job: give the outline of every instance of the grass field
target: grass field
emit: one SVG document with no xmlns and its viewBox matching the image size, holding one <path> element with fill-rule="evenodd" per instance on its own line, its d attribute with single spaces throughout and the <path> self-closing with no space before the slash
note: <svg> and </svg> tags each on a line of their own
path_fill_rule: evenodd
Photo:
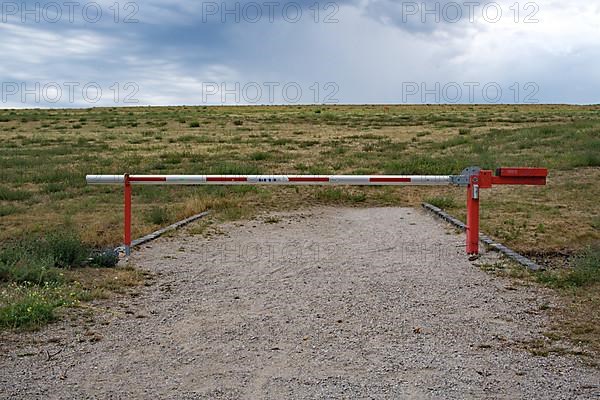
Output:
<svg viewBox="0 0 600 400">
<path fill-rule="evenodd" d="M 124 173 L 329 173 L 458 174 L 465 166 L 476 165 L 486 168 L 501 166 L 542 166 L 551 169 L 547 187 L 499 187 L 483 193 L 481 230 L 524 252 L 548 252 L 578 249 L 600 238 L 600 209 L 597 205 L 600 187 L 600 107 L 546 106 L 409 106 L 387 107 L 368 106 L 324 107 L 192 107 L 68 110 L 0 110 L 0 173 L 0 241 L 66 224 L 76 227 L 86 241 L 98 245 L 117 244 L 121 239 L 122 188 L 85 186 L 85 173 L 119 174 Z M 227 219 L 254 213 L 257 209 L 292 208 L 319 203 L 413 205 L 424 199 L 440 198 L 452 213 L 464 213 L 464 189 L 455 188 L 314 188 L 196 187 L 192 188 L 135 187 L 134 232 L 136 236 L 174 220 L 208 208 L 219 210 Z"/>
<path fill-rule="evenodd" d="M 0 243 L 6 244 L 17 238 L 64 229 L 75 231 L 90 246 L 118 245 L 122 237 L 122 187 L 86 187 L 85 174 L 121 174 L 125 172 L 144 174 L 248 174 L 252 173 L 347 174 L 458 174 L 465 166 L 476 165 L 492 169 L 501 166 L 540 166 L 551 170 L 547 187 L 498 187 L 482 192 L 481 231 L 526 254 L 561 259 L 580 252 L 600 241 L 600 106 L 483 106 L 342 106 L 109 108 L 78 110 L 0 110 Z M 246 187 L 134 187 L 134 237 L 192 214 L 211 209 L 217 219 L 236 219 L 251 216 L 262 210 L 292 209 L 321 204 L 368 205 L 418 205 L 421 200 L 429 201 L 464 219 L 465 189 L 459 188 L 365 187 L 340 188 Z"/>
</svg>

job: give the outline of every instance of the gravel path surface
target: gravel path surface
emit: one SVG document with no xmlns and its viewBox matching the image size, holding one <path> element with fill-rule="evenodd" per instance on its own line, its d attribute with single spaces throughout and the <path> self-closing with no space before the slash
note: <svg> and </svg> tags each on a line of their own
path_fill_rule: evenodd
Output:
<svg viewBox="0 0 600 400">
<path fill-rule="evenodd" d="M 470 263 L 463 254 L 463 238 L 420 210 L 401 208 L 344 209 L 322 208 L 222 226 L 223 234 L 207 238 L 179 233 L 174 237 L 161 239 L 133 254 L 132 263 L 156 274 L 154 284 L 140 290 L 139 296 L 94 303 L 97 308 L 110 308 L 97 313 L 84 324 L 65 321 L 35 333 L 2 336 L 0 347 L 0 397 L 14 399 L 50 398 L 73 399 L 97 398 L 256 399 L 450 399 L 476 398 L 513 399 L 600 399 L 600 373 L 572 354 L 536 356 L 524 349 L 523 343 L 541 339 L 547 323 L 544 308 L 555 303 L 550 292 L 543 289 L 513 285 L 509 279 L 494 277 Z"/>
</svg>

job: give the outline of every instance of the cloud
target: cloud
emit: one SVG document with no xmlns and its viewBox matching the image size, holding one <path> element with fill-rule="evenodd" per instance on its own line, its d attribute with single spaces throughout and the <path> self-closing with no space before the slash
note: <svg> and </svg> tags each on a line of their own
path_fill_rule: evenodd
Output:
<svg viewBox="0 0 600 400">
<path fill-rule="evenodd" d="M 600 81 L 598 69 L 600 33 L 600 5 L 581 1 L 563 3 L 549 0 L 537 3 L 537 8 L 520 4 L 516 15 L 511 1 L 496 2 L 503 10 L 502 18 L 493 22 L 481 15 L 482 3 L 472 21 L 464 16 L 454 23 L 444 18 L 443 10 L 448 1 L 438 2 L 441 20 L 437 22 L 434 15 L 427 15 L 424 23 L 419 14 L 403 15 L 408 5 L 389 0 L 361 0 L 319 4 L 318 13 L 313 1 L 295 2 L 302 7 L 302 17 L 292 22 L 282 11 L 287 2 L 278 4 L 272 20 L 266 13 L 256 22 L 248 15 L 223 14 L 223 9 L 236 10 L 235 2 L 217 3 L 219 10 L 207 9 L 207 3 L 183 0 L 149 0 L 141 3 L 133 16 L 138 23 L 123 23 L 123 4 L 116 24 L 109 13 L 98 23 L 60 21 L 56 23 L 21 23 L 15 20 L 0 24 L 1 82 L 26 82 L 29 88 L 36 83 L 60 82 L 96 83 L 103 88 L 105 96 L 96 105 L 114 105 L 111 88 L 116 82 L 121 94 L 132 92 L 123 89 L 128 84 L 137 85 L 136 99 L 142 104 L 203 104 L 207 99 L 202 95 L 207 83 L 219 86 L 208 103 L 221 103 L 223 88 L 256 90 L 256 83 L 264 93 L 259 103 L 290 103 L 284 92 L 285 84 L 296 85 L 303 91 L 299 103 L 336 99 L 342 103 L 445 102 L 450 96 L 423 95 L 424 91 L 451 89 L 457 84 L 466 90 L 459 102 L 487 102 L 481 88 L 488 84 L 496 84 L 503 90 L 500 102 L 522 102 L 533 91 L 525 87 L 533 82 L 537 87 L 534 100 L 541 102 L 597 103 Z M 4 106 L 88 106 L 86 101 L 43 103 L 20 102 L 18 94 Z M 226 103 L 247 102 L 249 96 L 231 96 L 225 96 Z M 474 82 L 478 84 L 474 98 L 470 98 L 465 87 Z M 264 83 L 277 82 L 272 100 Z M 418 2 L 420 14 L 425 7 L 434 8 L 432 1 Z M 109 11 L 114 1 L 102 0 L 97 4 Z M 407 84 L 413 92 L 415 83 L 418 88 L 417 94 L 407 97 Z M 241 13 L 247 2 L 237 6 Z"/>
<path fill-rule="evenodd" d="M 384 24 L 389 24 L 412 33 L 430 33 L 440 30 L 452 30 L 459 33 L 463 32 L 466 24 L 475 24 L 482 20 L 495 20 L 497 16 L 497 10 L 507 11 L 508 7 L 499 6 L 498 2 L 487 0 L 475 2 L 471 1 L 459 2 L 452 0 L 431 0 L 409 1 L 379 0 L 368 0 L 361 5 L 364 14 Z"/>
</svg>

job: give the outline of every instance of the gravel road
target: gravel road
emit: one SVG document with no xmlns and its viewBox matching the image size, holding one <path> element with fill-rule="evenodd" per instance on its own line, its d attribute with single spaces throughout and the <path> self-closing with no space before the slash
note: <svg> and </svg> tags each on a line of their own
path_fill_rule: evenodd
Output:
<svg viewBox="0 0 600 400">
<path fill-rule="evenodd" d="M 545 309 L 557 303 L 548 290 L 514 284 L 510 279 L 491 276 L 467 260 L 463 253 L 463 237 L 420 210 L 405 208 L 342 209 L 321 208 L 294 213 L 278 214 L 219 227 L 224 232 L 208 238 L 183 232 L 154 242 L 133 254 L 132 264 L 156 274 L 152 285 L 139 289 L 139 295 L 94 302 L 95 313 L 83 323 L 65 320 L 35 333 L 3 334 L 0 346 L 0 398 L 15 399 L 140 399 L 460 399 L 469 398 L 518 399 L 600 399 L 600 372 L 569 352 L 539 356 L 526 351 L 524 343 L 542 339 L 548 323 Z"/>
</svg>

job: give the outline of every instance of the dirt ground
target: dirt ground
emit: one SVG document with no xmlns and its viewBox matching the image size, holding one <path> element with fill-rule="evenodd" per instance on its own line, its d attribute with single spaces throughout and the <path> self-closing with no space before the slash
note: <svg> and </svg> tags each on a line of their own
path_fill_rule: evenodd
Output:
<svg viewBox="0 0 600 400">
<path fill-rule="evenodd" d="M 137 296 L 95 302 L 85 322 L 64 320 L 35 333 L 3 334 L 0 346 L 0 397 L 8 399 L 132 399 L 451 399 L 474 398 L 515 399 L 600 399 L 600 371 L 569 352 L 533 355 L 525 344 L 543 339 L 548 323 L 547 310 L 557 304 L 549 290 L 515 284 L 509 279 L 490 275 L 468 261 L 463 252 L 463 237 L 420 210 L 401 208 L 343 209 L 322 208 L 221 226 L 223 233 L 209 237 L 186 234 L 185 230 L 172 237 L 161 239 L 134 253 L 130 263 L 156 274 L 152 284 L 140 290 Z"/>
</svg>

